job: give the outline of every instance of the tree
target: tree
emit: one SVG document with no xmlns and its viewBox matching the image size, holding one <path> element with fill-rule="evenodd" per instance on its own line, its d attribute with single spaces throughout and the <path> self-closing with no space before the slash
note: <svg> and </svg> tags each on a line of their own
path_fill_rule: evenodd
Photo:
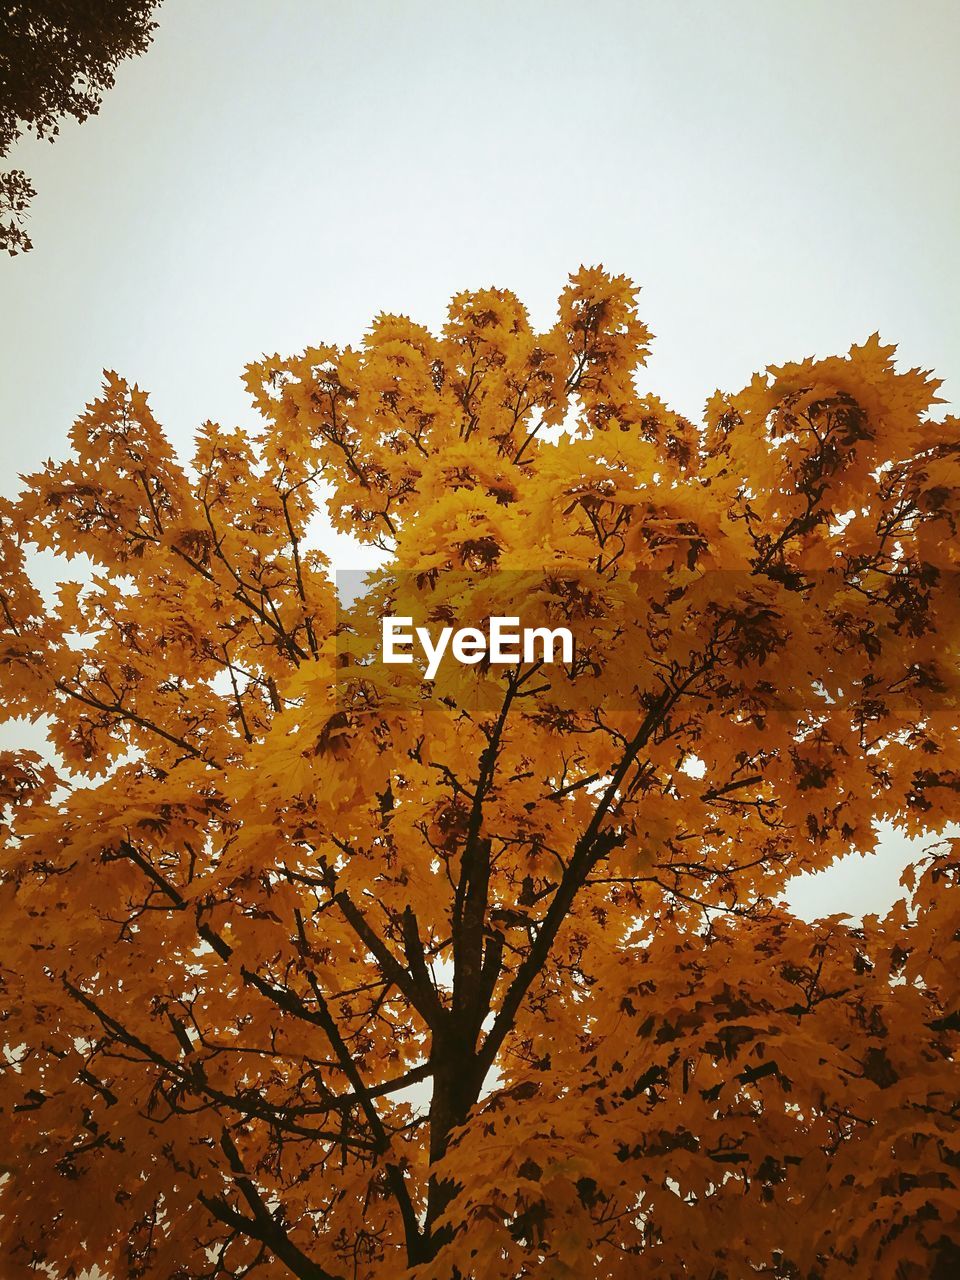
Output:
<svg viewBox="0 0 960 1280">
<path fill-rule="evenodd" d="M 59 132 L 59 120 L 68 115 L 81 122 L 100 111 L 103 93 L 113 87 L 116 68 L 124 59 L 144 53 L 157 26 L 151 17 L 161 0 L 6 0 L 0 6 L 3 33 L 0 37 L 0 157 L 6 156 L 15 142 L 27 131 L 53 142 Z M 23 170 L 13 170 L 0 176 L 0 247 L 13 256 L 32 247 L 25 224 L 29 204 L 36 192 Z"/>
<path fill-rule="evenodd" d="M 256 434 L 204 424 L 190 466 L 178 463 L 141 390 L 113 374 L 73 428 L 70 460 L 47 464 L 2 511 L 3 700 L 8 714 L 46 719 L 56 761 L 23 751 L 5 756 L 6 846 L 2 886 L 5 1077 L 2 1254 L 9 1277 L 46 1265 L 66 1277 L 95 1261 L 111 1277 L 525 1277 L 946 1277 L 956 1274 L 960 1220 L 957 1072 L 960 846 L 944 837 L 903 881 L 909 894 L 887 917 L 803 923 L 774 902 L 789 876 L 874 844 L 877 819 L 940 834 L 958 812 L 958 421 L 929 418 L 938 384 L 872 337 L 847 356 L 774 367 L 737 395 L 714 394 L 699 428 L 638 388 L 650 338 L 627 280 L 582 268 L 561 295 L 556 325 L 537 334 L 515 296 L 495 289 L 457 295 L 439 337 L 405 318 L 379 315 L 358 349 L 322 347 L 250 366 L 245 379 L 264 423 Z M 377 621 L 390 612 L 435 620 L 505 615 L 568 620 L 578 639 L 570 664 L 446 665 L 436 679 L 376 660 Z M 328 525 L 383 549 L 384 564 L 354 601 L 339 605 L 318 541 Z M 36 554 L 86 557 L 90 573 L 45 600 L 30 577 Z"/>
</svg>

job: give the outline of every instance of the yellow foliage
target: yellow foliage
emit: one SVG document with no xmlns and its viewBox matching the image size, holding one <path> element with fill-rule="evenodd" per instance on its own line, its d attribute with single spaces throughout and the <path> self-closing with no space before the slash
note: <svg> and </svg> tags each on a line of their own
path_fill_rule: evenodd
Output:
<svg viewBox="0 0 960 1280">
<path fill-rule="evenodd" d="M 906 881 L 907 896 L 887 917 L 802 923 L 774 904 L 790 876 L 873 846 L 878 820 L 936 835 L 959 817 L 958 421 L 931 419 L 938 382 L 896 363 L 876 335 L 844 356 L 772 367 L 737 394 L 715 393 L 697 426 L 639 386 L 651 339 L 629 280 L 584 268 L 561 293 L 556 324 L 539 334 L 514 294 L 492 289 L 456 295 L 439 335 L 398 316 L 378 316 L 357 348 L 317 347 L 250 365 L 245 380 L 263 425 L 254 433 L 204 423 L 189 467 L 178 462 L 142 391 L 113 373 L 71 432 L 71 456 L 30 476 L 20 500 L 0 504 L 1 699 L 7 715 L 47 720 L 54 764 L 26 751 L 2 757 L 3 1186 L 2 1275 L 75 1274 L 94 1263 L 111 1277 L 290 1276 L 321 1280 L 517 1280 L 521 1277 L 946 1277 L 954 1274 L 960 1230 L 955 1056 L 960 1028 L 958 848 L 945 840 Z M 436 677 L 375 660 L 385 614 L 436 626 L 510 616 L 575 633 L 573 662 L 444 665 Z M 339 603 L 321 543 L 324 526 L 382 548 L 383 564 L 354 603 Z M 62 579 L 48 606 L 31 577 L 37 549 L 56 555 Z"/>
</svg>

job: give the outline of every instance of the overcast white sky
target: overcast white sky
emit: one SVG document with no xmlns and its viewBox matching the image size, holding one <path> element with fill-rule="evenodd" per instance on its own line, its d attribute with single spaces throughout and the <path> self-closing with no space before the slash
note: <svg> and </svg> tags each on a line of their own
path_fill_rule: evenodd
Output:
<svg viewBox="0 0 960 1280">
<path fill-rule="evenodd" d="M 584 261 L 625 272 L 643 286 L 643 315 L 658 337 L 646 377 L 650 388 L 693 417 L 714 387 L 740 388 L 756 368 L 785 359 L 841 351 L 878 329 L 907 363 L 937 370 L 953 403 L 960 397 L 960 90 L 960 5 L 953 0 L 632 0 L 522 0 L 165 0 L 152 49 L 123 68 L 99 115 L 82 126 L 66 125 L 56 145 L 25 142 L 10 160 L 29 171 L 38 189 L 31 225 L 34 252 L 0 264 L 0 489 L 15 492 L 18 474 L 63 451 L 67 430 L 110 366 L 151 391 L 155 411 L 183 452 L 201 420 L 250 421 L 239 378 L 243 365 L 263 353 L 358 339 L 376 311 L 397 310 L 436 326 L 453 291 L 491 284 L 514 289 L 544 325 L 568 273 Z M 853 860 L 817 880 L 809 910 L 874 909 L 890 901 L 904 853 L 892 840 L 881 860 Z"/>
</svg>

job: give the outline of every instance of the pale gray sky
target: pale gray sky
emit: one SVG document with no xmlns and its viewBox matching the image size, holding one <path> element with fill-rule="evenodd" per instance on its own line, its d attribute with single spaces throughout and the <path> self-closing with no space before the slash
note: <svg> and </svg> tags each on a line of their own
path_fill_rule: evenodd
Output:
<svg viewBox="0 0 960 1280">
<path fill-rule="evenodd" d="M 513 288 L 544 324 L 569 271 L 586 261 L 627 273 L 643 286 L 643 316 L 658 336 L 647 377 L 650 388 L 693 417 L 714 387 L 739 388 L 765 363 L 844 350 L 875 330 L 899 345 L 903 362 L 937 370 L 953 403 L 960 397 L 960 90 L 960 5 L 953 0 L 655 0 L 522 0 L 165 0 L 150 52 L 122 68 L 99 116 L 82 126 L 67 124 L 55 146 L 28 141 L 10 158 L 34 177 L 33 253 L 0 263 L 0 489 L 15 492 L 17 474 L 63 452 L 69 424 L 98 390 L 100 368 L 112 367 L 151 391 L 155 411 L 183 452 L 201 419 L 249 420 L 239 373 L 262 352 L 292 352 L 315 342 L 356 340 L 378 310 L 398 310 L 438 325 L 451 292 L 489 284 Z M 896 850 L 883 863 L 848 864 L 842 906 L 870 909 L 894 897 Z"/>
</svg>

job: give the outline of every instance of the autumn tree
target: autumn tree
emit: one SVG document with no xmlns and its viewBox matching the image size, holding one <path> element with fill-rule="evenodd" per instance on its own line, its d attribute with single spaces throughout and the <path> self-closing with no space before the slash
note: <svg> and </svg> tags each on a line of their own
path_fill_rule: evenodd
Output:
<svg viewBox="0 0 960 1280">
<path fill-rule="evenodd" d="M 59 133 L 61 119 L 69 116 L 81 122 L 99 111 L 103 94 L 114 86 L 116 69 L 123 60 L 145 52 L 157 24 L 151 19 L 161 0 L 0 0 L 0 158 L 5 157 L 15 142 L 26 133 L 53 141 Z M 12 256 L 33 246 L 26 229 L 27 210 L 36 192 L 24 170 L 16 169 L 0 174 L 0 247 Z"/>
<path fill-rule="evenodd" d="M 321 347 L 250 366 L 246 382 L 263 422 L 255 433 L 205 423 L 189 465 L 177 460 L 141 390 L 113 374 L 72 430 L 69 460 L 45 465 L 2 510 L 3 706 L 47 727 L 52 753 L 4 756 L 2 1274 L 74 1276 L 93 1263 L 108 1277 L 509 1280 L 520 1277 L 913 1278 L 956 1276 L 960 1222 L 956 1049 L 960 1022 L 960 848 L 943 834 L 960 809 L 958 702 L 960 443 L 957 420 L 930 417 L 938 384 L 872 337 L 845 356 L 773 367 L 737 394 L 714 394 L 697 426 L 641 388 L 650 338 L 627 280 L 584 268 L 561 294 L 556 324 L 539 334 L 510 292 L 460 293 L 439 336 L 402 317 L 379 315 L 358 348 Z M 435 622 L 505 614 L 568 621 L 578 641 L 569 663 L 446 664 L 438 676 L 376 660 L 377 620 L 402 612 Z M 904 877 L 905 897 L 884 919 L 800 921 L 777 902 L 789 877 L 874 845 L 879 819 L 931 837 L 929 856 Z M 330 526 L 381 549 L 383 567 L 341 604 L 320 546 Z M 31 577 L 39 554 L 61 566 L 59 589 L 43 596 Z"/>
</svg>

